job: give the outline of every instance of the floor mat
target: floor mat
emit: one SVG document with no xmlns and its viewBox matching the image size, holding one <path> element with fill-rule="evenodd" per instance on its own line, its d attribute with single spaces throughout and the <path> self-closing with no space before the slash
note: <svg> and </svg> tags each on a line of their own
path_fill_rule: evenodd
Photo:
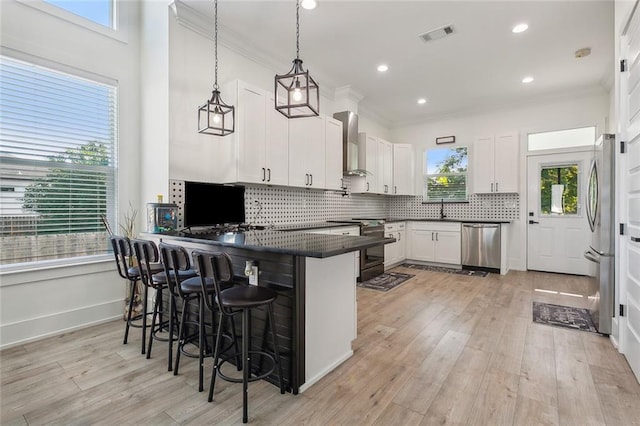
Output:
<svg viewBox="0 0 640 426">
<path fill-rule="evenodd" d="M 405 263 L 399 266 L 406 268 L 425 270 L 432 271 L 449 273 L 462 275 L 469 276 L 486 277 L 489 273 L 486 271 L 476 271 L 460 269 L 456 269 L 443 267 L 415 264 Z"/>
<path fill-rule="evenodd" d="M 533 321 L 537 323 L 570 328 L 583 331 L 598 332 L 592 320 L 588 309 L 562 306 L 537 302 L 533 301 Z"/>
<path fill-rule="evenodd" d="M 411 278 L 415 276 L 415 275 L 399 273 L 395 272 L 386 272 L 366 281 L 357 283 L 357 286 L 360 287 L 382 291 L 386 292 L 396 287 L 405 282 Z"/>
</svg>

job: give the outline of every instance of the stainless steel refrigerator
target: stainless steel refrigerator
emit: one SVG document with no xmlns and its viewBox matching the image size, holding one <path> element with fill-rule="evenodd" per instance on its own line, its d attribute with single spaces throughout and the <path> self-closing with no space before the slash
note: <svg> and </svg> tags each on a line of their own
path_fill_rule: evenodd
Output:
<svg viewBox="0 0 640 426">
<path fill-rule="evenodd" d="M 615 160 L 615 136 L 611 134 L 603 134 L 595 143 L 588 179 L 586 209 L 586 214 L 592 234 L 591 246 L 584 253 L 585 258 L 595 263 L 595 276 L 591 276 L 588 295 L 590 304 L 589 308 L 595 325 L 600 333 L 611 334 L 612 318 L 615 314 L 614 305 L 615 265 Z"/>
</svg>

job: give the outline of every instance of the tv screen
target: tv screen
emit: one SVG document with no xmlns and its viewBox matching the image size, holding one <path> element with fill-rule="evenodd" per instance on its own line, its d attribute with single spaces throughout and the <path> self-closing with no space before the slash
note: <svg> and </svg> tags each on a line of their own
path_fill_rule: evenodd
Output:
<svg viewBox="0 0 640 426">
<path fill-rule="evenodd" d="M 240 224 L 245 222 L 244 187 L 240 186 L 228 186 L 217 184 L 194 182 L 185 182 L 184 223 L 184 227 L 212 226 L 226 224 Z"/>
</svg>

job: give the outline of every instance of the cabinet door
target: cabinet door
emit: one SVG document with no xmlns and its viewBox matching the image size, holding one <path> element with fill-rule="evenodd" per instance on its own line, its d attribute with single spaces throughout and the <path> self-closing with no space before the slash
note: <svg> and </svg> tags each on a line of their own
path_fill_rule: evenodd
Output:
<svg viewBox="0 0 640 426">
<path fill-rule="evenodd" d="M 380 184 L 380 189 L 382 193 L 389 194 L 393 193 L 393 144 L 389 142 L 379 139 L 379 149 L 381 148 L 382 155 L 378 157 L 381 159 L 381 168 L 378 169 L 382 171 L 382 180 Z"/>
<path fill-rule="evenodd" d="M 406 237 L 405 239 L 406 234 L 404 230 L 400 230 L 402 231 L 397 232 L 397 236 L 396 236 L 398 248 L 397 253 L 397 261 L 403 261 L 407 258 L 406 241 Z"/>
<path fill-rule="evenodd" d="M 371 136 L 364 134 L 359 134 L 359 150 L 358 154 L 359 160 L 359 167 L 366 170 L 367 174 L 364 178 L 364 192 L 373 193 L 377 193 L 379 188 L 378 182 L 379 177 L 378 168 L 378 141 L 376 137 Z"/>
<path fill-rule="evenodd" d="M 519 139 L 517 134 L 508 134 L 496 136 L 494 146 L 495 167 L 494 174 L 494 181 L 495 183 L 494 192 L 509 193 L 514 193 L 519 192 L 519 167 L 520 163 L 519 154 Z"/>
<path fill-rule="evenodd" d="M 342 122 L 329 117 L 325 117 L 325 134 L 326 156 L 325 173 L 326 171 L 325 182 L 325 187 L 328 189 L 340 190 L 342 186 L 343 164 L 342 133 Z"/>
<path fill-rule="evenodd" d="M 393 189 L 392 193 L 395 195 L 414 195 L 414 172 L 415 168 L 412 145 L 408 144 L 393 144 Z"/>
<path fill-rule="evenodd" d="M 399 254 L 399 244 L 397 240 L 396 242 L 384 245 L 384 260 L 385 268 L 397 262 Z M 385 237 L 390 238 L 397 238 L 397 233 L 385 231 Z"/>
<path fill-rule="evenodd" d="M 435 232 L 424 230 L 413 230 L 411 233 L 411 237 L 409 242 L 410 246 L 410 253 L 411 259 L 426 261 L 434 261 L 435 257 Z"/>
<path fill-rule="evenodd" d="M 312 187 L 321 187 L 324 183 L 324 169 L 325 151 L 323 131 L 323 121 L 322 117 L 311 117 L 307 118 L 299 118 L 288 120 L 289 130 L 289 186 Z"/>
<path fill-rule="evenodd" d="M 267 172 L 266 183 L 277 185 L 288 185 L 289 181 L 289 130 L 288 119 L 274 109 L 274 105 L 275 99 L 272 93 L 267 95 L 266 114 L 266 132 L 265 155 L 265 165 Z"/>
<path fill-rule="evenodd" d="M 437 231 L 435 234 L 435 261 L 441 263 L 455 264 L 457 265 L 461 264 L 461 232 Z"/>
<path fill-rule="evenodd" d="M 238 174 L 237 180 L 241 182 L 262 183 L 266 182 L 265 157 L 265 135 L 266 127 L 265 102 L 266 94 L 260 89 L 254 88 L 240 82 L 238 88 L 237 157 Z"/>
<path fill-rule="evenodd" d="M 473 193 L 490 193 L 494 192 L 494 137 L 488 137 L 476 138 L 473 150 L 473 163 L 474 169 L 473 174 L 474 178 L 473 185 Z"/>
</svg>

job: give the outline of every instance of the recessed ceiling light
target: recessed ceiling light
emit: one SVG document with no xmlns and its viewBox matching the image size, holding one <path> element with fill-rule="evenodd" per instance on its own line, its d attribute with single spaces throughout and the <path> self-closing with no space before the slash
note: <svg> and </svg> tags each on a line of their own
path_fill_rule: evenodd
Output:
<svg viewBox="0 0 640 426">
<path fill-rule="evenodd" d="M 386 72 L 388 70 L 388 66 L 385 64 L 380 64 L 377 68 L 378 71 L 381 72 Z"/>
<path fill-rule="evenodd" d="M 316 8 L 317 4 L 316 0 L 302 0 L 301 3 L 301 7 L 308 10 L 311 10 Z"/>
<path fill-rule="evenodd" d="M 516 33 L 521 33 L 527 30 L 528 28 L 528 24 L 524 23 L 521 23 L 516 25 L 512 28 L 512 32 L 518 34 Z"/>
<path fill-rule="evenodd" d="M 417 103 L 421 105 L 424 104 L 426 104 L 427 100 L 425 98 L 422 98 L 418 99 Z"/>
<path fill-rule="evenodd" d="M 533 82 L 534 80 L 534 78 L 530 76 L 529 76 L 522 78 L 522 83 L 528 84 L 529 83 Z"/>
</svg>

